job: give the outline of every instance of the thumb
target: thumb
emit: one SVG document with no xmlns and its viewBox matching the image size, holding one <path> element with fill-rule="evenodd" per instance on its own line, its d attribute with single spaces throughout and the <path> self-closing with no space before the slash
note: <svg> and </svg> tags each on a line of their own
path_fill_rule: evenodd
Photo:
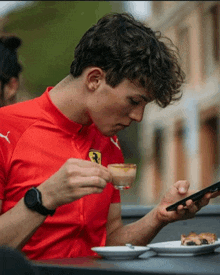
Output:
<svg viewBox="0 0 220 275">
<path fill-rule="evenodd" d="M 188 181 L 184 180 L 181 180 L 177 182 L 173 185 L 177 188 L 179 194 L 183 194 L 187 193 L 188 190 L 190 185 Z"/>
</svg>

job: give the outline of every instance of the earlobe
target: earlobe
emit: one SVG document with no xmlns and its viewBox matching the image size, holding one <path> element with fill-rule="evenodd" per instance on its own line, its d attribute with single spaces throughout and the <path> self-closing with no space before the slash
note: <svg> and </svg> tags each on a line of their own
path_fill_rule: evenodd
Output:
<svg viewBox="0 0 220 275">
<path fill-rule="evenodd" d="M 87 86 L 90 91 L 95 91 L 99 86 L 104 77 L 104 73 L 102 69 L 98 68 L 92 68 L 88 71 L 87 76 Z"/>
<path fill-rule="evenodd" d="M 9 82 L 9 86 L 11 90 L 17 91 L 19 84 L 19 82 L 17 78 L 13 77 L 12 77 Z"/>
<path fill-rule="evenodd" d="M 17 90 L 19 86 L 19 82 L 17 78 L 14 77 L 13 76 L 5 86 L 4 89 L 4 99 L 6 103 L 6 106 L 8 101 L 10 102 L 10 100 L 15 98 L 17 91 Z"/>
</svg>

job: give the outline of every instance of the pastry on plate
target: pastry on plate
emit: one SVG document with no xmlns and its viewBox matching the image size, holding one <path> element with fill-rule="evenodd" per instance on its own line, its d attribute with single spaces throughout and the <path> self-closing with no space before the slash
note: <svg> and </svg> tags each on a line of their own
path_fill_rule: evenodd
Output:
<svg viewBox="0 0 220 275">
<path fill-rule="evenodd" d="M 181 245 L 189 246 L 192 245 L 196 245 L 213 244 L 217 239 L 217 235 L 213 233 L 209 233 L 209 232 L 197 234 L 194 232 L 192 232 L 187 235 L 182 234 L 181 237 Z"/>
</svg>

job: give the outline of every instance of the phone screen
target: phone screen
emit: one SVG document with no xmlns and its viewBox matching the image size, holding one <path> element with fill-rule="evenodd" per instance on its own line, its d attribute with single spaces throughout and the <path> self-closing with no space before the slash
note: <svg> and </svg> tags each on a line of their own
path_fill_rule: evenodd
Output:
<svg viewBox="0 0 220 275">
<path fill-rule="evenodd" d="M 171 205 L 166 208 L 167 211 L 175 211 L 179 205 L 181 205 L 185 206 L 186 204 L 185 202 L 190 199 L 192 199 L 194 202 L 200 200 L 206 193 L 210 192 L 212 193 L 216 191 L 220 190 L 220 182 L 218 182 L 205 188 L 185 198 Z"/>
</svg>

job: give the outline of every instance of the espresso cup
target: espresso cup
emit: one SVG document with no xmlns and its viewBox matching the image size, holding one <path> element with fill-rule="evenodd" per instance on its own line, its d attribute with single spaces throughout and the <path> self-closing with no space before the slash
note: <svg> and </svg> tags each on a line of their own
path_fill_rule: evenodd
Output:
<svg viewBox="0 0 220 275">
<path fill-rule="evenodd" d="M 111 173 L 113 178 L 112 182 L 115 188 L 120 190 L 127 189 L 131 188 L 132 185 L 135 180 L 136 176 L 137 165 L 135 164 L 128 164 L 130 163 L 124 164 L 126 163 L 120 164 L 122 163 L 118 164 L 117 163 L 113 164 L 109 164 L 107 167 Z"/>
</svg>

